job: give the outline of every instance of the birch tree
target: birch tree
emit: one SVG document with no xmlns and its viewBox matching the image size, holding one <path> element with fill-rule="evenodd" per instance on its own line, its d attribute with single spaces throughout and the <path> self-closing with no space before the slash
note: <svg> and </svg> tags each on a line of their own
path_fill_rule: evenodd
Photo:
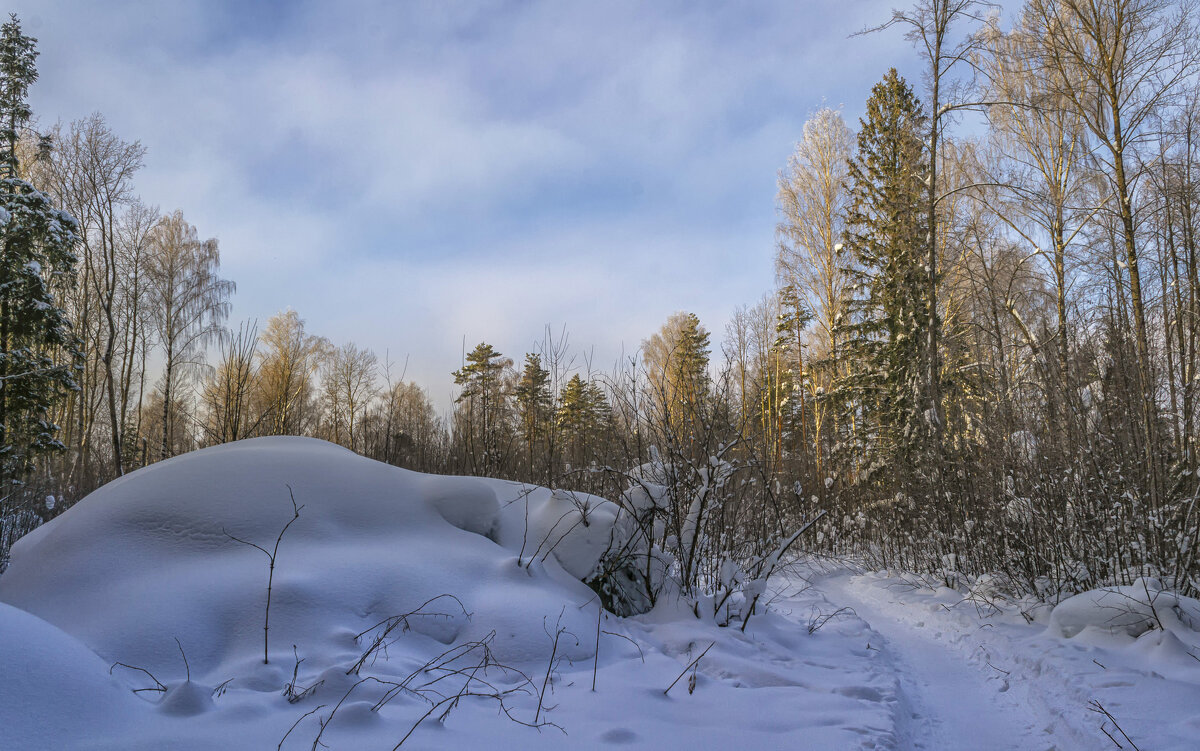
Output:
<svg viewBox="0 0 1200 751">
<path fill-rule="evenodd" d="M 176 211 L 162 219 L 156 228 L 147 267 L 152 319 L 164 360 L 164 371 L 161 382 L 162 406 L 162 435 L 160 459 L 171 456 L 171 440 L 174 417 L 173 400 L 182 377 L 191 374 L 201 364 L 205 346 L 225 335 L 223 323 L 229 313 L 229 298 L 235 289 L 235 284 L 218 276 L 220 263 L 218 245 L 216 239 L 200 240 L 195 228 L 185 220 L 181 211 Z"/>
</svg>

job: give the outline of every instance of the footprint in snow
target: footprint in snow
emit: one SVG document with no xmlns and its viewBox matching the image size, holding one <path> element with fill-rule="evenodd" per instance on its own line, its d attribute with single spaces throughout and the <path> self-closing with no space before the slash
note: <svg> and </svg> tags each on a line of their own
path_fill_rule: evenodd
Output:
<svg viewBox="0 0 1200 751">
<path fill-rule="evenodd" d="M 634 742 L 638 736 L 631 730 L 627 728 L 613 728 L 600 735 L 600 740 L 612 744 L 626 744 Z"/>
</svg>

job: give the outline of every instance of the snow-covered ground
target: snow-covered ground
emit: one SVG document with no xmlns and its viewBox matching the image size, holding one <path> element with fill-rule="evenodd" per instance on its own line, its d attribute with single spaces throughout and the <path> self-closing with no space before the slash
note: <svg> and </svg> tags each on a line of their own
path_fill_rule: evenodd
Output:
<svg viewBox="0 0 1200 751">
<path fill-rule="evenodd" d="M 1154 583 L 1067 601 L 1057 609 L 996 599 L 978 582 L 973 596 L 897 575 L 857 573 L 846 567 L 802 561 L 774 581 L 772 608 L 742 631 L 696 618 L 684 604 L 665 602 L 647 615 L 621 619 L 605 614 L 578 577 L 603 552 L 595 534 L 611 509 L 600 499 L 584 499 L 591 524 L 574 525 L 564 542 L 531 562 L 530 544 L 575 508 L 560 495 L 497 481 L 424 476 L 372 462 L 329 444 L 307 439 L 259 439 L 200 451 L 150 467 L 110 484 L 20 542 L 0 586 L 0 749 L 310 749 L 316 740 L 333 749 L 549 748 L 1012 749 L 1200 749 L 1200 603 L 1157 592 Z M 271 662 L 263 664 L 269 562 L 277 539 L 266 646 Z"/>
</svg>

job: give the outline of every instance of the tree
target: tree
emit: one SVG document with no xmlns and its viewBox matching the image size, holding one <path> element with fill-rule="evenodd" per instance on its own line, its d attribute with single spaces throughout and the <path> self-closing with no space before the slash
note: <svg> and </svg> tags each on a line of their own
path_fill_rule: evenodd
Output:
<svg viewBox="0 0 1200 751">
<path fill-rule="evenodd" d="M 972 33 L 956 38 L 957 28 L 963 21 L 981 23 L 994 6 L 986 0 L 917 0 L 910 11 L 893 11 L 892 19 L 877 29 L 882 29 L 897 25 L 908 26 L 907 38 L 914 44 L 928 66 L 925 72 L 929 109 L 922 121 L 926 161 L 922 208 L 925 213 L 924 271 L 930 318 L 922 333 L 926 340 L 923 349 L 925 371 L 919 384 L 935 451 L 940 452 L 945 419 L 941 378 L 942 323 L 938 297 L 942 274 L 941 261 L 943 239 L 939 233 L 941 221 L 941 202 L 957 191 L 944 189 L 940 171 L 946 129 L 957 112 L 965 110 L 977 110 L 988 105 L 965 95 L 967 88 L 954 78 L 955 68 L 973 59 L 980 47 L 982 37 Z"/>
<path fill-rule="evenodd" d="M 548 437 L 548 429 L 552 414 L 552 400 L 549 386 L 550 372 L 543 367 L 540 355 L 527 352 L 524 366 L 514 390 L 522 439 L 526 445 L 528 468 L 530 472 L 534 472 L 535 462 L 535 448 Z"/>
<path fill-rule="evenodd" d="M 924 252 L 928 229 L 923 200 L 926 176 L 926 152 L 921 134 L 926 124 L 920 103 L 903 78 L 892 68 L 872 91 L 858 137 L 857 151 L 849 166 L 851 184 L 844 250 L 852 263 L 852 276 L 858 293 L 850 304 L 844 328 L 851 372 L 842 382 L 850 410 L 861 415 L 860 435 L 867 437 L 862 446 L 877 446 L 883 456 L 867 466 L 909 468 L 923 453 L 921 443 L 927 439 L 937 417 L 926 412 L 924 373 L 928 330 L 935 314 L 927 283 Z"/>
<path fill-rule="evenodd" d="M 807 456 L 809 416 L 805 394 L 807 385 L 810 381 L 803 354 L 804 330 L 813 317 L 793 286 L 789 285 L 779 291 L 779 302 L 776 327 L 777 336 L 773 347 L 776 357 L 788 363 L 787 368 L 781 368 L 775 373 L 767 372 L 767 393 L 775 392 L 780 395 L 775 400 L 777 416 L 777 446 L 775 453 L 777 457 L 781 456 L 781 440 L 786 428 L 792 435 L 793 441 L 800 450 L 795 453 Z M 832 339 L 834 329 L 830 327 L 829 332 Z"/>
<path fill-rule="evenodd" d="M 385 462 L 420 471 L 445 471 L 444 458 L 445 437 L 443 427 L 425 391 L 417 383 L 401 381 L 390 388 L 381 406 L 383 414 L 377 416 L 376 423 L 383 435 L 377 436 L 372 456 Z"/>
<path fill-rule="evenodd" d="M 135 254 L 145 233 L 140 213 L 133 207 L 132 178 L 141 167 L 145 151 L 139 142 L 127 143 L 111 132 L 102 115 L 96 113 L 83 120 L 75 122 L 55 141 L 50 180 L 64 204 L 80 222 L 80 249 L 82 258 L 81 299 L 85 317 L 94 311 L 97 315 L 92 326 L 84 325 L 81 335 L 86 338 L 89 373 L 98 370 L 107 404 L 113 477 L 124 473 L 122 452 L 125 404 L 120 401 L 121 377 L 135 354 L 132 350 L 119 348 L 126 331 L 137 322 L 123 318 L 123 313 L 136 306 L 137 300 L 124 300 L 123 272 L 129 271 L 126 256 Z M 84 386 L 91 386 L 90 379 L 85 379 Z M 127 247 L 127 239 L 136 247 Z"/>
<path fill-rule="evenodd" d="M 702 403 L 709 390 L 708 368 L 710 351 L 709 344 L 710 336 L 695 314 L 681 311 L 670 316 L 662 328 L 643 343 L 643 358 L 656 408 L 663 418 L 672 438 L 680 444 L 691 444 L 690 436 L 696 431 Z"/>
<path fill-rule="evenodd" d="M 463 444 L 467 460 L 473 473 L 491 476 L 498 472 L 504 461 L 508 442 L 509 394 L 505 387 L 503 373 L 513 365 L 511 359 L 505 358 L 489 344 L 482 342 L 466 356 L 466 365 L 453 373 L 456 385 L 462 389 L 456 401 L 460 408 L 457 413 L 456 436 Z"/>
<path fill-rule="evenodd" d="M 78 223 L 70 215 L 53 207 L 49 198 L 19 177 L 18 140 L 31 115 L 26 99 L 29 86 L 37 80 L 35 39 L 23 35 L 15 14 L 0 30 L 0 240 L 0 480 L 6 490 L 22 483 L 38 455 L 63 449 L 48 413 L 53 403 L 67 391 L 77 387 L 72 374 L 80 356 L 70 323 L 55 299 L 55 289 L 65 284 L 74 270 Z"/>
<path fill-rule="evenodd" d="M 1000 169 L 990 170 L 989 181 L 1005 186 L 995 213 L 1027 243 L 1030 258 L 1045 258 L 1054 283 L 1057 320 L 1054 347 L 1056 373 L 1049 394 L 1053 396 L 1069 374 L 1067 300 L 1071 269 L 1070 249 L 1096 211 L 1092 176 L 1083 168 L 1090 156 L 1082 120 L 1062 92 L 1070 86 L 1053 80 L 1059 73 L 1049 64 L 1036 16 L 1028 7 L 1010 34 L 993 30 L 988 38 L 988 54 L 983 61 L 992 98 L 1000 102 L 989 110 L 989 120 L 1003 157 L 994 159 Z M 1067 437 L 1064 409 L 1051 416 L 1063 438 Z M 1043 237 L 1049 242 L 1049 253 L 1042 253 Z M 1037 342 L 1029 337 L 1027 344 L 1036 350 Z M 1004 301 L 1015 316 L 1011 300 Z"/>
<path fill-rule="evenodd" d="M 1044 44 L 1045 63 L 1053 83 L 1099 145 L 1098 154 L 1103 154 L 1103 173 L 1109 180 L 1121 245 L 1120 265 L 1127 279 L 1141 398 L 1141 423 L 1152 498 L 1158 503 L 1164 490 L 1158 435 L 1158 413 L 1139 244 L 1136 199 L 1137 185 L 1146 172 L 1138 167 L 1137 149 L 1149 137 L 1152 123 L 1167 99 L 1195 70 L 1198 51 L 1192 40 L 1194 4 L 1189 0 L 1030 0 L 1027 21 Z"/>
<path fill-rule="evenodd" d="M 843 223 L 847 201 L 848 162 L 853 150 L 853 134 L 837 111 L 825 107 L 812 116 L 804 125 L 802 138 L 778 179 L 777 205 L 782 217 L 777 226 L 778 245 L 776 267 L 779 284 L 792 289 L 815 319 L 824 356 L 831 356 L 836 350 L 835 325 L 844 305 L 846 289 L 846 275 L 841 263 L 840 248 L 844 231 Z"/>
<path fill-rule="evenodd" d="M 610 408 L 603 390 L 594 383 L 585 381 L 577 372 L 568 382 L 560 395 L 556 419 L 562 435 L 566 453 L 575 468 L 595 458 L 597 443 L 610 417 Z"/>
<path fill-rule="evenodd" d="M 121 435 L 127 442 L 126 453 L 131 456 L 136 452 L 136 443 L 141 431 L 141 408 L 145 397 L 149 355 L 153 325 L 148 308 L 147 259 L 152 251 L 154 231 L 160 219 L 158 209 L 135 200 L 128 207 L 119 225 L 121 249 L 119 281 L 121 304 L 118 309 L 121 315 L 118 326 L 122 336 L 120 349 L 124 358 L 120 374 L 119 419 L 123 426 Z"/>
<path fill-rule="evenodd" d="M 269 435 L 302 435 L 307 427 L 308 407 L 312 397 L 312 380 L 326 352 L 331 346 L 327 340 L 306 333 L 304 321 L 296 311 L 290 310 L 271 316 L 260 337 L 257 403 L 256 411 L 264 416 L 263 431 Z"/>
<path fill-rule="evenodd" d="M 228 299 L 235 289 L 235 284 L 218 276 L 220 262 L 217 240 L 199 241 L 195 228 L 184 220 L 181 210 L 162 218 L 154 233 L 152 251 L 148 261 L 148 275 L 152 316 L 165 360 L 161 390 L 163 399 L 161 459 L 171 456 L 172 408 L 175 388 L 182 372 L 188 372 L 197 367 L 205 345 L 224 334 L 223 322 L 229 311 Z"/>
<path fill-rule="evenodd" d="M 328 439 L 353 450 L 359 450 L 360 426 L 370 400 L 374 395 L 377 358 L 370 350 L 361 349 L 353 343 L 349 343 L 329 350 L 324 357 L 321 392 L 324 404 L 325 434 Z"/>
<path fill-rule="evenodd" d="M 247 437 L 258 425 L 250 413 L 250 404 L 256 377 L 255 364 L 255 352 L 257 341 L 257 332 L 255 324 L 243 323 L 236 335 L 229 338 L 222 347 L 220 360 L 209 375 L 204 386 L 203 397 L 206 409 L 208 440 L 217 443 L 231 442 Z"/>
</svg>

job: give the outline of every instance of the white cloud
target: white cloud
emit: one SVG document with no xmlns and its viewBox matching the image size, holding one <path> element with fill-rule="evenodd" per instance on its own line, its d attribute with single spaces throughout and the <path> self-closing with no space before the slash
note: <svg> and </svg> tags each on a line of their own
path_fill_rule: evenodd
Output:
<svg viewBox="0 0 1200 751">
<path fill-rule="evenodd" d="M 145 198 L 167 210 L 181 208 L 203 235 L 220 238 L 225 272 L 239 284 L 235 315 L 262 318 L 290 306 L 302 312 L 315 332 L 414 357 L 412 369 L 438 394 L 458 360 L 461 341 L 487 339 L 516 358 L 540 336 L 545 324 L 567 325 L 579 347 L 594 346 L 605 369 L 623 346 L 630 352 L 673 311 L 691 309 L 718 335 L 735 305 L 756 300 L 772 283 L 774 182 L 806 115 L 826 99 L 859 103 L 888 66 L 911 58 L 898 34 L 847 40 L 846 34 L 888 14 L 883 0 L 702 6 L 685 3 L 444 2 L 258 3 L 16 2 L 17 11 L 40 42 L 42 79 L 33 89 L 33 105 L 43 120 L 70 119 L 101 110 L 118 134 L 148 146 L 147 165 L 137 184 Z"/>
</svg>

